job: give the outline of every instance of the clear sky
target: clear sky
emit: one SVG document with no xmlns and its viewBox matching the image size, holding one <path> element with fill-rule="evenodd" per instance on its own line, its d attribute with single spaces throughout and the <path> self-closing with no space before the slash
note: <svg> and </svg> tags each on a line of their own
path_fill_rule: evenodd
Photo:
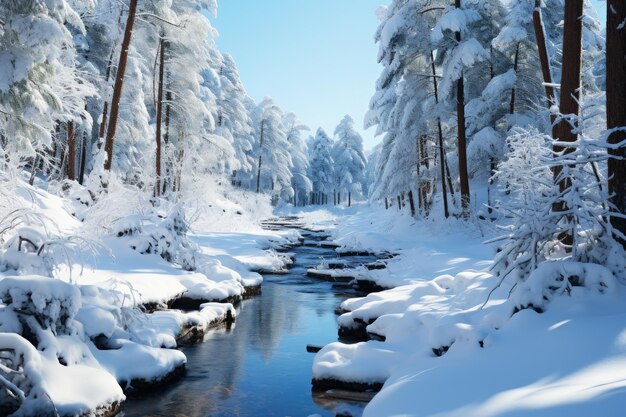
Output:
<svg viewBox="0 0 626 417">
<path fill-rule="evenodd" d="M 349 114 L 353 117 L 364 138 L 366 148 L 372 148 L 381 139 L 374 137 L 373 129 L 363 132 L 363 120 L 381 68 L 376 63 L 377 47 L 372 40 L 378 24 L 375 11 L 380 4 L 389 4 L 389 0 L 219 0 L 218 18 L 214 20 L 214 25 L 220 33 L 217 42 L 221 50 L 233 55 L 249 95 L 258 102 L 265 96 L 272 96 L 284 110 L 292 111 L 314 131 L 321 125 L 330 135 L 344 115 Z M 599 9 L 600 16 L 604 19 L 605 2 L 601 0 L 591 0 Z"/>
<path fill-rule="evenodd" d="M 373 40 L 378 23 L 374 10 L 386 0 L 221 0 L 214 25 L 220 33 L 217 42 L 221 50 L 233 55 L 249 95 L 258 102 L 265 96 L 272 96 L 284 110 L 292 111 L 314 131 L 321 125 L 330 135 L 345 114 L 350 114 L 355 120 L 357 127 L 362 130 L 363 119 L 381 69 L 376 62 L 377 48 Z M 373 129 L 363 134 L 367 148 L 375 143 Z"/>
</svg>

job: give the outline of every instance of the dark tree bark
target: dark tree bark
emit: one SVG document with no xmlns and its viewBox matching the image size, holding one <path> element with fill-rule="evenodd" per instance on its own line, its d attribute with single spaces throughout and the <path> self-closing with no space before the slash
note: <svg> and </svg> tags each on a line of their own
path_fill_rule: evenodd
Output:
<svg viewBox="0 0 626 417">
<path fill-rule="evenodd" d="M 544 81 L 545 90 L 548 103 L 548 108 L 550 109 L 557 104 L 555 91 L 553 85 L 552 73 L 548 55 L 541 8 L 541 0 L 536 0 L 535 9 L 533 13 L 533 19 L 536 38 L 541 69 Z M 553 138 L 556 138 L 555 116 L 551 111 L 551 120 L 553 127 Z"/>
<path fill-rule="evenodd" d="M 431 183 L 428 181 L 422 181 L 420 191 L 420 201 L 423 203 L 424 213 L 427 217 L 429 214 L 429 209 L 428 196 L 431 191 Z M 427 170 L 429 170 L 430 166 L 428 149 L 427 144 L 427 136 L 423 135 L 420 139 L 419 145 L 421 157 L 421 165 Z"/>
<path fill-rule="evenodd" d="M 259 148 L 260 149 L 259 156 L 258 164 L 257 179 L 257 183 L 256 192 L 260 194 L 260 180 L 261 174 L 262 158 L 263 150 L 264 128 L 264 119 L 261 123 L 260 145 Z"/>
<path fill-rule="evenodd" d="M 71 121 L 69 121 L 66 126 L 67 130 L 68 157 L 68 178 L 71 182 L 76 180 L 76 174 L 75 170 L 76 162 L 76 141 L 74 127 L 74 123 Z"/>
<path fill-rule="evenodd" d="M 577 118 L 580 112 L 579 101 L 581 82 L 582 30 L 583 0 L 569 0 L 565 2 L 564 13 L 563 60 L 561 82 L 560 111 L 562 118 L 556 127 L 556 138 L 561 142 L 575 142 L 577 138 Z M 571 185 L 571 181 L 563 166 L 556 166 L 554 171 L 555 179 L 561 193 L 567 190 Z M 553 147 L 555 154 L 568 154 L 575 149 L 556 145 Z M 573 235 L 571 231 L 561 236 L 561 241 L 570 247 L 573 243 Z M 554 210 L 560 212 L 568 211 L 565 200 L 555 204 Z"/>
<path fill-rule="evenodd" d="M 87 147 L 88 138 L 86 132 L 83 132 L 81 151 L 80 163 L 79 174 L 78 180 L 81 185 L 83 185 L 84 181 L 86 165 L 86 161 Z"/>
<path fill-rule="evenodd" d="M 438 139 L 440 158 L 441 181 L 442 185 L 442 190 L 444 209 L 444 214 L 447 219 L 449 216 L 449 210 L 446 183 L 445 168 L 446 162 L 446 158 L 444 146 L 443 130 L 441 120 L 438 116 L 437 121 Z M 433 85 L 436 105 L 439 103 L 438 83 L 436 77 L 436 71 L 433 51 L 431 49 L 431 64 Z M 450 192 L 453 192 L 452 187 Z"/>
<path fill-rule="evenodd" d="M 135 19 L 138 0 L 130 0 L 129 9 L 123 40 L 121 47 L 120 55 L 111 104 L 111 109 L 110 118 L 106 135 L 105 150 L 107 154 L 107 159 L 104 166 L 105 170 L 110 171 L 112 164 L 114 142 L 117 126 L 119 114 L 119 109 L 128 57 L 129 48 L 132 35 L 132 31 Z"/>
<path fill-rule="evenodd" d="M 401 198 L 399 194 L 397 197 L 398 207 L 401 212 L 402 207 Z"/>
<path fill-rule="evenodd" d="M 411 212 L 411 216 L 414 217 L 416 216 L 416 210 L 413 193 L 411 189 L 408 193 L 408 195 L 410 206 Z"/>
<path fill-rule="evenodd" d="M 459 173 L 461 195 L 462 211 L 463 217 L 468 218 L 469 214 L 471 200 L 470 193 L 469 181 L 467 164 L 466 143 L 465 108 L 464 83 L 464 76 L 463 73 L 457 82 L 457 118 L 458 140 L 458 151 Z M 455 8 L 461 9 L 461 0 L 455 0 Z M 456 32 L 456 38 L 457 42 L 461 42 L 461 32 Z"/>
<path fill-rule="evenodd" d="M 385 209 L 388 210 L 389 208 L 388 198 L 386 196 L 385 198 Z"/>
<path fill-rule="evenodd" d="M 106 129 L 107 120 L 108 112 L 108 105 L 109 105 L 108 101 L 105 101 L 103 106 L 102 117 L 99 129 L 99 141 L 98 146 L 99 148 L 104 140 Z M 115 49 L 115 43 L 111 50 L 109 58 L 105 75 L 105 83 L 108 83 L 111 75 L 112 69 L 113 58 Z"/>
<path fill-rule="evenodd" d="M 351 194 L 349 191 L 348 196 L 348 207 L 351 207 Z"/>
<path fill-rule="evenodd" d="M 606 56 L 606 65 L 607 69 L 606 78 L 607 118 L 608 129 L 624 128 L 626 124 L 626 29 L 624 25 L 626 18 L 626 3 L 622 0 L 607 0 Z M 622 215 L 626 214 L 626 147 L 623 146 L 617 149 L 609 149 L 610 158 L 608 162 L 609 192 L 611 196 L 610 201 L 615 210 Z M 626 138 L 626 130 L 617 130 L 608 137 L 608 143 L 615 145 L 622 143 Z M 614 228 L 626 237 L 626 219 L 612 216 L 611 221 Z M 626 239 L 618 237 L 621 244 L 626 250 Z"/>
<path fill-rule="evenodd" d="M 158 87 L 156 115 L 156 155 L 155 162 L 156 174 L 154 195 L 158 197 L 161 193 L 161 185 L 162 149 L 161 136 L 163 105 L 163 90 L 164 68 L 165 58 L 164 60 L 165 46 L 164 38 L 160 38 L 158 52 L 160 55 L 160 65 L 158 79 Z"/>
<path fill-rule="evenodd" d="M 515 112 L 516 96 L 516 89 L 514 86 L 511 91 L 511 98 L 510 102 L 509 111 L 510 114 L 514 114 Z M 521 43 L 516 44 L 516 49 L 514 57 L 514 70 L 516 74 L 517 74 L 519 63 L 519 55 L 520 51 Z M 493 80 L 493 72 L 492 70 L 491 77 Z"/>
</svg>

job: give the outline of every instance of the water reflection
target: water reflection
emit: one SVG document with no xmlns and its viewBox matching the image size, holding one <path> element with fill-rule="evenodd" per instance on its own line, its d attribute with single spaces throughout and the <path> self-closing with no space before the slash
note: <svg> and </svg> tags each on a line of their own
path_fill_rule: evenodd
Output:
<svg viewBox="0 0 626 417">
<path fill-rule="evenodd" d="M 240 305 L 236 326 L 229 331 L 223 330 L 210 333 L 204 343 L 183 349 L 188 359 L 188 369 L 186 377 L 174 386 L 141 398 L 129 400 L 124 407 L 123 417 L 147 416 L 162 417 L 179 416 L 191 417 L 228 416 L 306 416 L 314 414 L 334 416 L 337 403 L 312 398 L 310 380 L 313 355 L 306 352 L 305 347 L 308 343 L 320 345 L 336 340 L 336 318 L 333 311 L 348 294 L 336 295 L 329 283 L 309 279 L 304 276 L 307 267 L 317 264 L 321 256 L 332 258 L 332 250 L 305 247 L 297 249 L 296 264 L 288 276 L 267 276 L 261 296 L 244 302 Z"/>
</svg>

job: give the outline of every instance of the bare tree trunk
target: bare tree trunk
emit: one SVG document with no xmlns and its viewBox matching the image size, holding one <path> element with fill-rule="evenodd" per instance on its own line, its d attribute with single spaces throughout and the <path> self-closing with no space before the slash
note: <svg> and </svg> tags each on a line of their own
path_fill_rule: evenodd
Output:
<svg viewBox="0 0 626 417">
<path fill-rule="evenodd" d="M 548 108 L 550 109 L 557 104 L 555 91 L 553 85 L 553 81 L 551 68 L 548 55 L 541 8 L 541 0 L 536 0 L 535 9 L 533 13 L 533 19 L 540 63 L 543 76 L 545 89 L 548 103 Z M 556 138 L 555 116 L 553 112 L 551 112 L 551 122 L 553 126 L 553 138 Z"/>
<path fill-rule="evenodd" d="M 261 123 L 261 130 L 259 152 L 258 168 L 257 177 L 257 183 L 256 192 L 260 194 L 260 182 L 261 172 L 262 160 L 263 148 L 264 126 L 264 121 L 265 123 L 264 119 Z"/>
<path fill-rule="evenodd" d="M 624 102 L 626 95 L 626 33 L 624 26 L 626 19 L 626 3 L 622 0 L 607 0 L 606 56 L 606 68 L 607 123 L 609 129 L 625 128 L 626 124 L 626 106 Z M 610 201 L 616 212 L 622 215 L 626 214 L 626 146 L 615 149 L 609 149 L 610 158 L 608 162 L 609 192 L 611 196 Z M 626 219 L 615 216 L 611 216 L 611 222 L 613 226 L 622 235 L 617 238 L 626 250 Z M 615 145 L 622 143 L 626 138 L 626 130 L 617 130 L 608 137 L 608 143 Z"/>
<path fill-rule="evenodd" d="M 441 178 L 444 209 L 444 214 L 447 219 L 449 216 L 448 200 L 446 186 L 445 167 L 446 163 L 446 159 L 444 147 L 443 131 L 442 128 L 441 120 L 438 116 L 437 121 L 438 137 L 440 157 Z M 433 51 L 431 49 L 431 59 L 432 77 L 436 104 L 440 103 L 439 102 L 438 83 L 436 77 L 436 71 Z M 454 192 L 452 188 L 450 192 Z"/>
<path fill-rule="evenodd" d="M 397 196 L 398 207 L 401 212 L 402 207 L 401 200 L 401 199 L 400 195 Z"/>
<path fill-rule="evenodd" d="M 386 196 L 385 198 L 385 209 L 388 210 L 389 208 L 388 198 Z"/>
<path fill-rule="evenodd" d="M 578 124 L 577 118 L 580 112 L 579 101 L 581 82 L 582 32 L 583 0 L 569 0 L 565 2 L 564 13 L 563 60 L 561 82 L 560 111 L 562 118 L 556 127 L 557 139 L 562 142 L 574 142 L 578 139 L 576 131 Z M 571 180 L 567 171 L 564 172 L 563 166 L 556 166 L 554 172 L 556 181 L 562 194 L 571 186 Z M 575 149 L 556 145 L 552 148 L 556 154 L 568 154 Z M 573 233 L 570 231 L 560 238 L 563 243 L 570 246 L 573 244 Z M 559 212 L 568 211 L 566 201 L 561 201 L 555 205 L 554 210 Z M 574 118 L 569 120 L 570 116 Z"/>
<path fill-rule="evenodd" d="M 509 111 L 510 114 L 514 114 L 515 112 L 516 96 L 516 90 L 515 86 L 514 86 L 511 91 L 511 98 L 510 102 Z M 516 48 L 514 59 L 514 70 L 516 74 L 517 74 L 519 63 L 519 56 L 521 43 L 518 42 Z M 493 71 L 492 74 L 491 78 L 493 79 Z"/>
<path fill-rule="evenodd" d="M 108 113 L 108 107 L 109 103 L 105 100 L 103 107 L 102 116 L 99 131 L 99 140 L 98 147 L 101 146 L 105 136 L 106 128 Z M 112 70 L 112 62 L 115 49 L 115 43 L 111 50 L 107 66 L 105 77 L 105 83 L 108 83 Z"/>
<path fill-rule="evenodd" d="M 119 109 L 124 79 L 133 27 L 135 19 L 138 0 L 130 0 L 129 7 L 129 11 L 123 41 L 121 47 L 120 55 L 111 104 L 110 120 L 106 134 L 105 150 L 107 154 L 107 159 L 104 166 L 105 170 L 110 171 L 112 164 L 114 142 L 117 126 L 119 114 Z"/>
<path fill-rule="evenodd" d="M 414 217 L 416 216 L 416 210 L 413 193 L 412 194 L 412 190 L 410 190 L 408 194 L 409 201 L 410 205 L 411 212 L 411 216 Z"/>
<path fill-rule="evenodd" d="M 109 102 L 105 99 L 103 106 L 102 116 L 99 131 L 99 133 L 97 147 L 99 150 L 104 142 L 106 129 L 107 122 L 108 110 Z M 104 81 L 107 83 L 109 82 L 113 67 L 113 59 L 117 43 L 115 41 L 112 46 L 107 64 Z M 122 9 L 118 18 L 118 25 L 121 25 L 121 20 L 123 13 Z"/>
<path fill-rule="evenodd" d="M 351 194 L 349 191 L 348 196 L 348 207 L 351 207 Z"/>
<path fill-rule="evenodd" d="M 464 83 L 464 76 L 461 72 L 461 76 L 457 82 L 457 119 L 458 141 L 458 152 L 459 174 L 461 195 L 462 213 L 464 218 L 469 218 L 469 213 L 471 200 L 467 165 L 466 144 L 465 108 Z M 455 8 L 461 9 L 461 0 L 455 0 Z M 457 42 L 461 42 L 461 32 L 456 32 L 456 38 Z"/>
<path fill-rule="evenodd" d="M 76 156 L 76 141 L 74 128 L 74 124 L 72 121 L 68 121 L 66 126 L 67 130 L 68 157 L 68 179 L 73 182 L 76 178 L 75 168 Z"/>
<path fill-rule="evenodd" d="M 157 197 L 161 195 L 161 158 L 162 154 L 161 143 L 161 134 L 163 102 L 163 89 L 164 67 L 164 53 L 165 43 L 163 38 L 161 36 L 157 53 L 160 53 L 160 65 L 158 79 L 158 92 L 156 114 L 156 167 L 156 174 L 154 194 Z"/>
<path fill-rule="evenodd" d="M 79 184 L 83 185 L 84 181 L 86 164 L 86 155 L 88 138 L 86 132 L 83 132 L 81 146 L 81 152 L 79 172 L 79 176 L 78 178 Z"/>
<path fill-rule="evenodd" d="M 420 198 L 423 203 L 424 212 L 425 216 L 429 215 L 428 199 L 431 189 L 431 183 L 428 181 L 422 181 L 420 192 Z M 427 136 L 423 135 L 420 139 L 420 152 L 422 156 L 421 161 L 423 167 L 428 171 L 430 167 L 428 150 L 427 143 Z"/>
</svg>

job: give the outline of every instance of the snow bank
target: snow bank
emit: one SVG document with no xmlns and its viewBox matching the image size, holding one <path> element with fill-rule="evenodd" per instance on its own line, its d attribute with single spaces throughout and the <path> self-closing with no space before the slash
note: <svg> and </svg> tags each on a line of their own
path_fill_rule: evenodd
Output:
<svg viewBox="0 0 626 417">
<path fill-rule="evenodd" d="M 384 341 L 373 340 L 355 344 L 333 343 L 324 347 L 314 358 L 313 375 L 314 380 L 375 384 L 385 382 L 384 387 L 365 410 L 365 416 L 399 415 L 406 416 L 584 416 L 590 415 L 617 416 L 622 414 L 626 398 L 626 383 L 622 377 L 626 372 L 626 306 L 623 302 L 626 291 L 609 269 L 599 265 L 567 261 L 545 262 L 524 281 L 517 282 L 514 278 L 502 280 L 490 272 L 492 248 L 481 243 L 484 238 L 468 224 L 451 231 L 439 232 L 437 223 L 417 223 L 403 217 L 390 219 L 375 209 L 360 208 L 332 231 L 337 242 L 348 242 L 352 247 L 373 250 L 389 249 L 399 253 L 386 270 L 369 272 L 379 283 L 384 282 L 396 288 L 345 301 L 340 308 L 346 312 L 338 318 L 339 326 L 350 328 L 365 325 L 368 333 Z"/>
<path fill-rule="evenodd" d="M 39 351 L 20 335 L 9 333 L 0 333 L 0 386 L 8 380 L 23 399 L 12 406 L 13 412 L 24 400 L 24 405 L 13 416 L 54 415 L 66 416 L 87 415 L 95 411 L 114 410 L 125 398 L 120 387 L 111 375 L 99 367 L 82 364 L 63 366 L 56 359 Z M 0 411 L 8 399 L 0 396 Z"/>
</svg>

